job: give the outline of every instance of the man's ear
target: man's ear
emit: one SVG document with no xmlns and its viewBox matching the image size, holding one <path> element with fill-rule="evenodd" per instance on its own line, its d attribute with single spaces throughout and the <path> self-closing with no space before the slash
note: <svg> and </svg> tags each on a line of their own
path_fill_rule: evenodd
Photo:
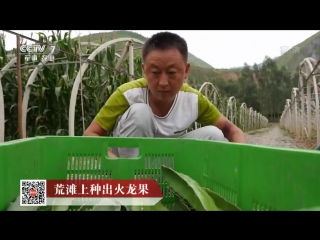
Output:
<svg viewBox="0 0 320 240">
<path fill-rule="evenodd" d="M 145 66 L 143 62 L 142 65 L 143 74 L 145 77 Z"/>
</svg>

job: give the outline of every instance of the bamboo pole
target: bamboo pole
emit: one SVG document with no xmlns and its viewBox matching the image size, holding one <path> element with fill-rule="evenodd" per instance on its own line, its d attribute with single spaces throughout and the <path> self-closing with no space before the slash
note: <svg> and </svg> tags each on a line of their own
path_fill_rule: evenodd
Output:
<svg viewBox="0 0 320 240">
<path fill-rule="evenodd" d="M 19 137 L 22 138 L 23 138 L 23 134 L 22 119 L 22 90 L 21 71 L 21 63 L 20 44 L 20 36 L 18 35 L 16 35 L 17 41 L 17 77 L 18 95 L 18 127 Z"/>
</svg>

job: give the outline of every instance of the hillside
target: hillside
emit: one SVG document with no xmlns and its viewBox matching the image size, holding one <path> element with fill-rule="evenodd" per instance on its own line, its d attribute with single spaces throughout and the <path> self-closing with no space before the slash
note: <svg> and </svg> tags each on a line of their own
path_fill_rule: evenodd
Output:
<svg viewBox="0 0 320 240">
<path fill-rule="evenodd" d="M 282 66 L 287 67 L 289 71 L 294 71 L 303 59 L 307 57 L 312 57 L 316 59 L 316 60 L 320 60 L 320 30 L 319 32 L 310 37 L 304 41 L 298 44 L 288 51 L 282 55 L 275 58 L 277 65 L 281 68 Z M 227 81 L 228 79 L 237 80 L 240 72 L 242 68 L 230 69 L 216 69 L 212 66 L 197 57 L 191 53 L 189 53 L 189 60 L 192 66 L 190 77 L 193 78 L 202 78 L 204 77 L 200 75 L 205 75 L 204 79 L 202 81 L 209 77 L 222 78 Z M 90 40 L 97 43 L 106 42 L 113 39 L 113 32 L 105 32 L 101 33 L 83 36 L 81 40 L 84 41 L 88 41 Z M 119 38 L 129 37 L 138 39 L 142 41 L 146 41 L 146 37 L 134 32 L 128 31 L 116 31 L 116 37 Z M 122 50 L 124 46 L 124 42 L 123 44 L 118 44 L 118 50 Z M 140 55 L 142 49 L 138 48 L 134 53 Z M 261 66 L 262 62 L 257 65 Z M 103 37 L 101 40 L 101 35 Z"/>
<path fill-rule="evenodd" d="M 233 69 L 232 70 L 228 69 L 216 69 L 207 63 L 197 57 L 191 53 L 189 53 L 189 61 L 191 64 L 191 68 L 189 78 L 190 81 L 196 81 L 200 83 L 207 81 L 208 78 L 216 77 L 217 78 L 222 78 L 226 80 L 232 79 L 233 80 L 238 80 L 238 71 Z M 113 32 L 102 32 L 98 33 L 89 35 L 85 35 L 81 37 L 81 41 L 87 42 L 91 41 L 92 42 L 99 43 L 106 42 L 112 40 L 114 36 Z M 116 31 L 115 38 L 135 38 L 142 41 L 146 41 L 147 38 L 139 34 L 134 32 L 121 30 L 122 31 Z M 141 47 L 137 43 L 134 48 L 135 48 L 134 55 L 141 55 Z M 117 46 L 117 51 L 121 51 L 124 47 L 125 43 L 118 43 Z"/>
<path fill-rule="evenodd" d="M 320 30 L 319 32 L 310 37 L 304 41 L 298 44 L 288 51 L 276 59 L 276 62 L 279 67 L 283 67 L 281 66 L 287 67 L 289 71 L 294 71 L 305 58 L 310 57 L 311 57 L 317 60 L 320 60 Z"/>
<path fill-rule="evenodd" d="M 101 39 L 104 43 L 113 39 L 113 32 L 102 32 L 96 34 L 86 35 L 81 38 L 81 41 L 87 41 L 91 40 L 92 42 L 101 43 Z M 137 33 L 129 31 L 116 31 L 116 38 L 135 38 L 142 41 L 146 41 L 147 38 Z M 203 68 L 210 68 L 212 69 L 213 67 L 207 63 L 193 55 L 194 54 L 189 53 L 189 60 L 193 66 Z M 124 42 L 123 44 L 118 44 L 119 46 L 119 50 L 122 50 L 124 46 Z M 140 55 L 141 49 L 138 49 L 139 50 L 135 52 Z M 102 35 L 102 40 L 101 38 Z"/>
<path fill-rule="evenodd" d="M 293 47 L 293 48 L 282 55 L 274 59 L 279 67 L 286 66 L 288 70 L 293 72 L 303 59 L 307 57 L 312 57 L 319 61 L 320 57 L 320 32 L 319 32 L 302 42 Z M 241 70 L 241 68 L 229 69 L 216 69 L 212 66 L 197 57 L 191 53 L 189 53 L 189 61 L 192 67 L 191 68 L 189 78 L 191 81 L 195 81 L 201 83 L 208 80 L 208 78 L 221 78 L 226 81 L 230 80 L 238 80 Z M 92 41 L 97 43 L 106 42 L 113 39 L 113 32 L 102 32 L 100 33 L 83 36 L 81 40 L 84 41 Z M 142 41 L 146 41 L 146 37 L 134 32 L 128 31 L 116 31 L 116 38 L 120 38 L 129 37 L 138 39 Z M 135 46 L 135 54 L 141 55 L 141 49 L 139 46 Z M 124 47 L 124 43 L 117 45 L 117 50 L 121 51 Z M 257 65 L 261 66 L 262 62 Z"/>
</svg>

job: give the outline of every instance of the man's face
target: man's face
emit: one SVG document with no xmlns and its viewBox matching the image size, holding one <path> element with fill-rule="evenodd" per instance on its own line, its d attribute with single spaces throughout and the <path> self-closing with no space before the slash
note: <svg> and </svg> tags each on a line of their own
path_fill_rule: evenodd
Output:
<svg viewBox="0 0 320 240">
<path fill-rule="evenodd" d="M 185 63 L 183 57 L 177 49 L 173 48 L 168 50 L 163 51 L 159 50 L 153 50 L 148 54 L 142 67 L 144 72 L 144 75 L 147 80 L 149 89 L 153 97 L 160 101 L 164 102 L 173 100 L 183 84 L 188 75 L 190 67 L 190 63 Z"/>
</svg>

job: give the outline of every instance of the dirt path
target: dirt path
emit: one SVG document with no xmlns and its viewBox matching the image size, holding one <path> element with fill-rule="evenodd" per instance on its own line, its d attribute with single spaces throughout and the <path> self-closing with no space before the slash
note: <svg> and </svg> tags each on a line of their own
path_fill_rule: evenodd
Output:
<svg viewBox="0 0 320 240">
<path fill-rule="evenodd" d="M 279 147 L 294 148 L 298 148 L 296 144 L 294 139 L 288 136 L 285 136 L 282 130 L 280 129 L 279 124 L 274 124 L 273 122 L 272 127 L 271 127 L 258 130 L 250 132 L 246 134 L 247 140 L 249 144 L 259 145 L 270 146 Z"/>
</svg>

